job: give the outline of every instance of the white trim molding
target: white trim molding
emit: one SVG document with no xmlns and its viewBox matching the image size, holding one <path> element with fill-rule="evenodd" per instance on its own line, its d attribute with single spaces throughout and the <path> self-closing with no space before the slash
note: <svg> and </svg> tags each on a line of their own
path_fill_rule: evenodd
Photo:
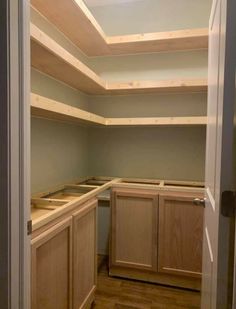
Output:
<svg viewBox="0 0 236 309">
<path fill-rule="evenodd" d="M 29 14 L 29 4 L 27 0 L 1 0 L 0 5 L 0 68 L 1 72 L 0 77 L 0 91 L 1 95 L 0 114 L 0 139 L 1 143 L 0 152 L 0 197 L 1 199 L 0 216 L 0 309 L 30 309 L 30 257 L 29 253 L 30 245 L 30 240 L 27 234 L 27 223 L 29 216 L 29 208 L 30 197 L 29 184 L 30 162 L 29 157 L 30 141 L 29 136 L 30 120 L 29 99 L 30 79 L 29 77 L 30 67 L 29 63 L 30 57 Z"/>
</svg>

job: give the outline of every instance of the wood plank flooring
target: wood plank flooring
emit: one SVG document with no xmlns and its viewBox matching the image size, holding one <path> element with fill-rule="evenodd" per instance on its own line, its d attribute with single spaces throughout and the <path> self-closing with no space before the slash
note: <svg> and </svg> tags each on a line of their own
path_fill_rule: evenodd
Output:
<svg viewBox="0 0 236 309">
<path fill-rule="evenodd" d="M 176 288 L 171 288 L 159 285 L 152 284 L 110 277 L 108 275 L 107 260 L 99 258 L 98 263 L 98 285 L 94 304 L 92 305 L 92 309 L 179 309 L 183 308 L 188 309 L 195 309 L 200 308 L 200 293 Z"/>
</svg>

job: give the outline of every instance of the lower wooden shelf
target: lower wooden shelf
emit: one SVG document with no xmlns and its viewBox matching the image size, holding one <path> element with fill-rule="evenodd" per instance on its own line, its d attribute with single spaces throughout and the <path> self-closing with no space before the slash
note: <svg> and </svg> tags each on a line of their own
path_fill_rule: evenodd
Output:
<svg viewBox="0 0 236 309">
<path fill-rule="evenodd" d="M 206 125 L 206 121 L 207 117 L 201 116 L 196 116 L 194 117 L 148 117 L 126 118 L 107 118 L 106 121 L 106 125 L 109 126 L 168 126 L 175 125 L 179 126 L 186 125 Z"/>
<path fill-rule="evenodd" d="M 31 114 L 34 116 L 50 119 L 65 120 L 63 121 L 76 122 L 89 123 L 99 125 L 106 125 L 106 122 L 105 118 L 89 112 L 83 110 L 63 103 L 32 93 L 31 92 Z"/>
<path fill-rule="evenodd" d="M 99 125 L 106 126 L 183 126 L 187 126 L 206 125 L 207 121 L 207 116 L 180 117 L 146 117 L 124 118 L 106 118 L 57 101 L 32 93 L 31 94 L 31 114 L 34 116 L 49 119 L 55 119 L 70 122 L 82 123 Z"/>
</svg>

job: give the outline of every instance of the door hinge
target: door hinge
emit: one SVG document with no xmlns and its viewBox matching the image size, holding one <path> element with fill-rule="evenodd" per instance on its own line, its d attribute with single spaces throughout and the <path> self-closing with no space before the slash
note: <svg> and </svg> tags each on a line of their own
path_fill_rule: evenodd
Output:
<svg viewBox="0 0 236 309">
<path fill-rule="evenodd" d="M 226 217 L 235 217 L 236 203 L 236 192 L 232 191 L 225 191 L 222 193 L 221 204 L 221 214 Z"/>
<path fill-rule="evenodd" d="M 27 223 L 27 235 L 31 235 L 32 233 L 32 220 L 29 220 Z"/>
</svg>

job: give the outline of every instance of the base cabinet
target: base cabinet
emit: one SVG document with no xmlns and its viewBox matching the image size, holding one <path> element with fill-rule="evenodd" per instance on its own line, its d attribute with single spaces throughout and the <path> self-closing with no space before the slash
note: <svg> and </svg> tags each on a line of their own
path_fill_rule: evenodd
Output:
<svg viewBox="0 0 236 309">
<path fill-rule="evenodd" d="M 204 208 L 201 206 L 196 206 L 193 201 L 195 197 L 202 198 L 202 193 L 197 194 L 188 192 L 175 191 L 161 192 L 151 190 L 120 188 L 114 188 L 112 194 L 111 208 L 112 218 L 110 254 L 110 267 L 109 271 L 110 275 L 119 276 L 129 278 L 195 289 L 200 289 L 201 281 L 202 248 L 203 226 L 203 218 Z"/>
<path fill-rule="evenodd" d="M 44 232 L 32 239 L 31 243 L 32 283 L 31 287 L 32 303 L 32 309 L 82 309 L 89 308 L 94 299 L 94 294 L 96 286 L 96 257 L 97 201 L 95 198 L 78 207 L 78 211 L 69 214 L 67 218 L 48 228 L 44 228 Z"/>
<path fill-rule="evenodd" d="M 73 309 L 85 308 L 89 308 L 93 300 L 96 286 L 97 272 L 96 242 L 97 236 L 96 238 L 97 230 L 96 232 L 97 212 L 97 201 L 93 201 L 89 203 L 83 211 L 79 211 L 73 215 L 73 226 L 74 230 L 73 233 L 74 237 L 73 242 L 74 246 L 73 271 Z"/>
<path fill-rule="evenodd" d="M 32 278 L 31 288 L 32 290 L 32 309 L 72 309 L 72 303 L 71 293 L 72 289 L 72 219 L 71 217 L 54 226 L 33 240 L 31 248 Z"/>
</svg>

